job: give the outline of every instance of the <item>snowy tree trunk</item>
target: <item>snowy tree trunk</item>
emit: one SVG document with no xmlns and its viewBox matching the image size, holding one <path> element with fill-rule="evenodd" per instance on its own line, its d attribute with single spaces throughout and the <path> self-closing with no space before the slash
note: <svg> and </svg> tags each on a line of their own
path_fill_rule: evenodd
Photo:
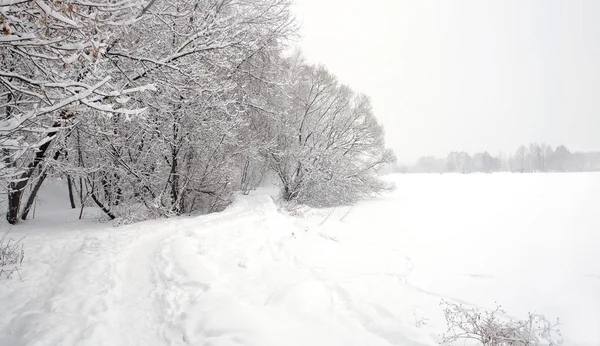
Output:
<svg viewBox="0 0 600 346">
<path fill-rule="evenodd" d="M 51 127 L 57 129 L 47 133 L 47 141 L 40 146 L 33 160 L 19 177 L 18 179 L 9 182 L 8 191 L 8 209 L 6 217 L 8 222 L 13 225 L 18 222 L 18 216 L 22 197 L 24 190 L 28 183 L 34 171 L 44 159 L 54 137 L 58 133 L 58 129 L 61 125 L 61 122 L 57 122 Z"/>
<path fill-rule="evenodd" d="M 27 200 L 24 208 L 21 214 L 21 219 L 26 220 L 29 212 L 34 203 L 40 188 L 45 180 L 47 176 L 47 170 L 44 170 L 41 174 L 33 188 Z M 54 161 L 58 159 L 61 153 L 60 151 L 56 151 L 53 157 Z"/>
<path fill-rule="evenodd" d="M 76 207 L 76 206 L 73 193 L 73 183 L 72 179 L 70 175 L 67 175 L 67 179 L 68 191 L 71 209 L 75 209 Z"/>
<path fill-rule="evenodd" d="M 92 199 L 101 210 L 112 220 L 116 218 L 114 214 L 99 200 L 94 192 L 93 191 L 90 195 Z"/>
<path fill-rule="evenodd" d="M 177 171 L 178 165 L 177 150 L 173 149 L 172 153 L 171 162 L 171 167 L 169 179 L 171 199 L 171 210 L 177 214 L 181 214 L 179 199 L 179 175 Z"/>
</svg>

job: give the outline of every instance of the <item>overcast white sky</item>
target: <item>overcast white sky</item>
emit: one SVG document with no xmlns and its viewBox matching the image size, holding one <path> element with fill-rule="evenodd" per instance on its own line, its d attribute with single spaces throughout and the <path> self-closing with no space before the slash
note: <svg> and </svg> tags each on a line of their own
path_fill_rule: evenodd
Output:
<svg viewBox="0 0 600 346">
<path fill-rule="evenodd" d="M 451 150 L 513 152 L 520 143 L 543 142 L 553 145 L 564 144 L 574 150 L 600 149 L 600 0 L 510 0 L 494 1 L 472 0 L 296 0 L 296 14 L 302 24 L 300 45 L 309 61 L 322 63 L 345 83 L 357 90 L 371 96 L 375 111 L 386 127 L 388 145 L 394 149 L 400 161 L 411 161 L 422 155 L 444 156 Z"/>
</svg>

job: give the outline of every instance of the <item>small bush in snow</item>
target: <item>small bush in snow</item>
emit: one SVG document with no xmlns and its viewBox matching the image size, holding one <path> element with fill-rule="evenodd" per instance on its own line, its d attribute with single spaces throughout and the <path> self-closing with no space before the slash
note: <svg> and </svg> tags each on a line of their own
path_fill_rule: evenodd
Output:
<svg viewBox="0 0 600 346">
<path fill-rule="evenodd" d="M 554 323 L 549 322 L 546 318 L 540 315 L 530 313 L 526 319 L 522 320 L 507 319 L 504 312 L 499 305 L 494 310 L 488 311 L 475 308 L 467 308 L 458 304 L 444 301 L 440 304 L 443 306 L 448 329 L 442 336 L 441 345 L 450 345 L 454 342 L 461 341 L 460 345 L 471 340 L 477 345 L 490 346 L 553 346 L 562 344 L 560 331 L 557 329 L 558 321 Z"/>
<path fill-rule="evenodd" d="M 3 235 L 0 239 L 0 278 L 3 274 L 8 278 L 10 278 L 14 272 L 18 272 L 17 266 L 21 264 L 23 260 L 24 256 L 24 252 L 23 247 L 22 238 L 16 241 L 13 239 L 8 237 L 8 231 L 3 234 Z M 15 266 L 10 269 L 5 267 L 9 266 Z"/>
</svg>

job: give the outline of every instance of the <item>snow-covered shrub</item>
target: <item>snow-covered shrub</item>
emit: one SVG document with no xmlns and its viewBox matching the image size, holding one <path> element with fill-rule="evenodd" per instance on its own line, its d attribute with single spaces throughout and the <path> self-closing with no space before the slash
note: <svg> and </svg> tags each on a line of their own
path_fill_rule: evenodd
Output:
<svg viewBox="0 0 600 346">
<path fill-rule="evenodd" d="M 0 278 L 3 274 L 9 279 L 15 272 L 19 273 L 17 267 L 21 264 L 24 258 L 23 241 L 22 243 L 23 238 L 15 241 L 13 238 L 8 237 L 8 231 L 6 231 L 0 239 Z"/>
<path fill-rule="evenodd" d="M 493 346 L 553 346 L 562 344 L 561 334 L 558 328 L 558 320 L 553 324 L 543 316 L 536 314 L 529 313 L 527 319 L 517 320 L 505 317 L 506 312 L 499 305 L 493 310 L 483 310 L 476 308 L 467 308 L 460 304 L 442 301 L 443 310 L 446 320 L 448 329 L 442 336 L 441 345 L 449 345 L 460 340 L 460 345 L 467 344 L 470 340 L 474 345 Z"/>
<path fill-rule="evenodd" d="M 306 181 L 305 186 L 299 189 L 298 197 L 298 201 L 316 207 L 325 207 L 354 204 L 361 198 L 373 197 L 380 193 L 393 190 L 394 185 L 381 179 L 373 172 L 353 176 L 345 176 L 333 178 L 323 176 L 318 173 Z"/>
</svg>

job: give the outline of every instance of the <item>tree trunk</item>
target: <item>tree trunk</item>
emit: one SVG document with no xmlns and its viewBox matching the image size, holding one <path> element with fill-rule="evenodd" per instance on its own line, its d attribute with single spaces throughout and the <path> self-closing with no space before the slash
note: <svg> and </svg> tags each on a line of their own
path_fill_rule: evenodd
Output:
<svg viewBox="0 0 600 346">
<path fill-rule="evenodd" d="M 8 223 L 13 225 L 17 223 L 18 219 L 18 215 L 21 197 L 22 195 L 22 191 L 18 190 L 18 185 L 15 183 L 9 183 L 8 202 L 8 208 L 6 216 Z"/>
<path fill-rule="evenodd" d="M 244 195 L 248 195 L 249 193 L 249 178 L 250 160 L 245 158 L 245 162 L 242 170 L 241 185 L 241 189 Z"/>
<path fill-rule="evenodd" d="M 104 190 L 105 200 L 108 205 L 112 205 L 112 192 L 110 189 L 110 184 L 107 178 L 106 174 L 102 174 L 101 179 L 100 177 L 100 182 L 103 189 Z"/>
<path fill-rule="evenodd" d="M 67 175 L 67 179 L 68 191 L 71 208 L 75 210 L 76 206 L 73 193 L 73 183 L 72 179 L 70 175 Z"/>
<path fill-rule="evenodd" d="M 83 179 L 81 176 L 79 179 L 79 197 L 81 206 L 83 207 L 85 199 L 84 200 L 83 185 Z"/>
<path fill-rule="evenodd" d="M 31 192 L 27 200 L 24 208 L 21 214 L 21 219 L 26 220 L 29 212 L 36 198 L 40 188 L 45 180 L 47 176 L 47 170 L 44 170 L 38 179 Z M 60 156 L 61 152 L 60 151 L 56 151 L 53 157 L 53 160 L 57 160 Z"/>
<path fill-rule="evenodd" d="M 172 210 L 177 214 L 180 214 L 181 210 L 179 200 L 179 176 L 177 172 L 178 166 L 177 150 L 173 150 L 172 153 L 171 168 L 169 180 L 170 181 Z"/>
<path fill-rule="evenodd" d="M 83 215 L 83 211 L 85 206 L 85 202 L 83 189 L 84 185 L 83 183 L 83 179 L 80 175 L 79 180 L 79 196 L 80 200 L 81 208 L 79 216 L 79 219 L 82 219 Z M 76 135 L 78 159 L 79 167 L 84 167 L 83 155 L 81 149 L 80 132 L 78 127 L 77 130 Z"/>
<path fill-rule="evenodd" d="M 38 192 L 46 177 L 47 177 L 47 173 L 45 171 L 38 179 L 38 180 L 34 186 L 27 200 L 24 208 L 21 214 L 21 218 L 22 220 L 26 220 L 29 212 L 35 201 Z"/>
<path fill-rule="evenodd" d="M 116 218 L 108 208 L 103 204 L 100 201 L 93 192 L 90 195 L 91 197 L 98 207 L 100 207 L 103 212 L 112 220 Z"/>
<path fill-rule="evenodd" d="M 77 143 L 78 163 L 81 168 L 85 167 L 84 164 L 83 156 L 81 148 L 80 133 L 79 128 L 77 128 L 77 135 L 76 139 Z M 83 183 L 83 179 L 80 175 L 79 180 L 79 186 L 80 202 L 83 207 L 84 202 Z"/>
<path fill-rule="evenodd" d="M 28 183 L 36 167 L 43 161 L 52 141 L 54 136 L 58 133 L 61 122 L 55 122 L 52 127 L 56 129 L 47 133 L 48 140 L 38 148 L 38 150 L 32 162 L 27 167 L 23 173 L 16 180 L 9 183 L 8 196 L 8 209 L 6 217 L 8 222 L 13 225 L 17 223 L 21 200 L 24 190 Z"/>
<path fill-rule="evenodd" d="M 113 204 L 113 205 L 117 206 L 120 204 L 122 197 L 123 193 L 121 188 L 120 187 L 120 179 L 119 175 L 115 173 L 113 176 L 115 180 L 114 179 L 116 186 L 117 184 L 116 195 Z"/>
<path fill-rule="evenodd" d="M 171 166 L 169 178 L 170 187 L 171 189 L 170 193 L 171 197 L 171 211 L 176 213 L 178 215 L 182 213 L 182 207 L 183 203 L 181 203 L 182 199 L 179 193 L 179 188 L 178 158 L 181 147 L 179 134 L 180 134 L 180 129 L 178 122 L 180 118 L 176 112 L 174 115 L 174 119 L 172 128 L 173 134 L 173 143 L 171 146 L 171 158 L 170 162 Z M 180 96 L 180 100 L 184 98 Z M 181 105 L 178 107 L 181 108 Z"/>
</svg>

